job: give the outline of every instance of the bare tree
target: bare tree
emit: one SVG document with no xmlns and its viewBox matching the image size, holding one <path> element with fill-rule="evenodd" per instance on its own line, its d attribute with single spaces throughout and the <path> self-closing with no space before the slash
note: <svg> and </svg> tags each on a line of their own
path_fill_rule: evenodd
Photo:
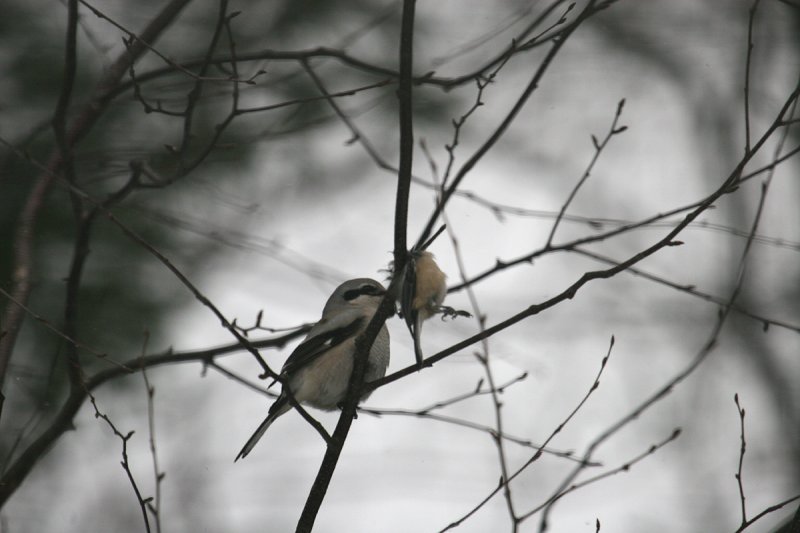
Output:
<svg viewBox="0 0 800 533">
<path fill-rule="evenodd" d="M 316 297 L 347 277 L 372 276 L 391 261 L 389 292 L 358 344 L 350 387 L 333 430 L 311 410 L 295 405 L 298 416 L 320 436 L 311 480 L 303 488 L 303 509 L 274 505 L 254 522 L 269 530 L 392 530 L 483 528 L 545 531 L 565 526 L 557 508 L 678 448 L 682 461 L 705 462 L 708 456 L 732 453 L 730 494 L 719 497 L 729 511 L 710 527 L 744 531 L 767 522 L 798 529 L 800 417 L 798 390 L 797 224 L 775 237 L 775 219 L 796 216 L 797 105 L 800 89 L 796 43 L 790 43 L 800 7 L 789 1 L 754 1 L 722 14 L 726 27 L 735 27 L 737 74 L 697 88 L 677 53 L 665 53 L 639 22 L 648 15 L 688 24 L 673 8 L 646 9 L 613 0 L 504 2 L 455 13 L 449 4 L 306 2 L 196 4 L 175 0 L 137 7 L 68 0 L 50 25 L 27 3 L 14 3 L 9 12 L 27 28 L 61 40 L 38 59 L 19 54 L 5 101 L 19 101 L 0 122 L 3 241 L 0 289 L 4 302 L 0 332 L 0 530 L 41 529 L 40 516 L 25 524 L 15 506 L 44 505 L 42 462 L 61 460 L 60 471 L 97 469 L 94 481 L 117 475 L 96 464 L 69 465 L 58 450 L 72 429 L 91 432 L 80 420 L 87 412 L 113 443 L 130 497 L 118 507 L 117 527 L 158 532 L 203 519 L 178 517 L 171 503 L 191 501 L 192 483 L 169 485 L 177 448 L 199 450 L 187 420 L 199 426 L 204 412 L 167 375 L 166 365 L 210 369 L 236 391 L 275 396 L 262 380 L 281 380 L 273 353 L 307 333 Z M 378 512 L 335 518 L 327 514 L 337 478 L 355 495 L 369 490 L 375 478 L 342 473 L 353 454 L 353 428 L 406 418 L 474 436 L 464 442 L 491 442 L 493 482 L 475 491 L 450 490 L 454 505 L 440 505 L 444 523 L 417 513 L 402 524 L 376 523 Z M 680 87 L 696 124 L 703 179 L 689 177 L 692 189 L 658 197 L 663 181 L 607 185 L 610 163 L 623 175 L 626 149 L 647 136 L 637 85 L 607 74 L 594 102 L 569 101 L 570 75 L 594 64 L 599 41 L 604 60 L 655 65 Z M 424 344 L 438 346 L 417 366 L 403 329 L 395 319 L 398 273 L 431 238 L 450 277 L 449 306 Z M 533 416 L 531 378 L 540 350 L 518 327 L 560 312 L 563 351 L 574 351 L 585 324 L 565 313 L 580 301 L 601 334 L 587 338 L 594 354 L 556 385 L 560 394 Z M 680 413 L 701 395 L 710 361 L 740 350 L 725 371 L 709 371 L 735 391 L 737 413 L 725 453 L 706 436 L 718 430 L 706 412 Z M 750 493 L 747 445 L 770 447 L 769 423 L 785 437 L 773 460 L 795 476 L 785 484 L 763 460 L 752 467 L 775 488 L 766 502 Z M 613 327 L 634 335 L 643 322 L 653 330 L 642 356 L 676 355 L 644 384 L 624 370 L 635 350 Z M 392 368 L 387 377 L 365 384 L 365 357 L 384 323 L 393 328 Z M 603 128 L 577 131 L 545 107 L 588 106 Z M 209 432 L 225 442 L 224 472 L 243 471 L 231 461 L 244 439 L 206 414 Z M 395 391 L 426 387 L 420 398 L 398 394 L 396 407 L 358 406 L 364 391 Z M 611 498 L 576 504 L 586 528 L 600 531 Z M 532 181 L 543 200 L 500 201 L 502 191 L 523 191 Z M 472 373 L 449 382 L 433 375 L 464 361 Z M 520 175 L 501 178 L 481 176 L 481 169 L 506 163 Z M 289 449 L 260 445 L 273 468 Z M 545 144 L 560 145 L 563 162 L 548 167 Z M 15 34 L 0 45 L 10 54 L 30 37 Z M 176 322 L 202 309 L 213 325 Z M 760 414 L 755 433 L 745 431 L 745 408 Z M 412 438 L 384 441 L 385 450 L 411 449 Z M 248 506 L 235 494 L 230 513 L 235 518 Z M 647 303 L 682 299 L 657 314 Z M 702 6 L 698 19 L 717 15 L 717 7 Z M 256 282 L 264 293 L 240 299 Z M 260 297 L 269 299 L 259 311 L 247 308 Z M 494 220 L 500 231 L 469 219 Z M 247 258 L 240 267 L 227 260 L 240 254 Z M 51 82 L 36 91 L 36 74 Z M 629 385 L 629 395 L 605 382 Z M 293 484 L 304 478 L 294 464 Z M 466 444 L 447 442 L 453 453 Z"/>
</svg>

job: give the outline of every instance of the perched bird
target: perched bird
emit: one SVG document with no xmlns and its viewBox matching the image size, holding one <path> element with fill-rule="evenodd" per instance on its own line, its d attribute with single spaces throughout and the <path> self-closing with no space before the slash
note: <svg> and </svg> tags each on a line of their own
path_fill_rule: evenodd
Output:
<svg viewBox="0 0 800 533">
<path fill-rule="evenodd" d="M 404 269 L 399 296 L 401 311 L 413 338 L 416 361 L 421 366 L 423 359 L 420 341 L 422 322 L 439 312 L 447 292 L 446 275 L 441 271 L 430 252 L 423 250 L 411 250 Z"/>
<path fill-rule="evenodd" d="M 360 278 L 347 281 L 336 288 L 325 305 L 321 318 L 310 330 L 303 342 L 294 349 L 280 370 L 285 388 L 270 408 L 267 416 L 237 455 L 236 460 L 247 456 L 274 420 L 291 409 L 291 403 L 285 389 L 289 387 L 296 401 L 324 410 L 335 410 L 345 398 L 353 366 L 356 349 L 355 340 L 365 329 L 376 311 L 386 291 L 380 283 L 372 279 Z M 373 343 L 368 358 L 365 381 L 373 381 L 384 376 L 388 367 L 390 354 L 389 332 L 384 324 Z M 361 399 L 366 399 L 370 393 L 365 393 Z"/>
</svg>

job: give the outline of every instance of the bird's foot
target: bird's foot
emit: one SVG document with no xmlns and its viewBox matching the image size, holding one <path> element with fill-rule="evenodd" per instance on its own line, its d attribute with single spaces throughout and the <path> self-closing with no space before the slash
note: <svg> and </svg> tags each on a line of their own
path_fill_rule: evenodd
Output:
<svg viewBox="0 0 800 533">
<path fill-rule="evenodd" d="M 447 318 L 455 318 L 460 316 L 469 318 L 473 316 L 468 311 L 462 310 L 458 310 L 452 307 L 448 306 L 438 306 L 435 312 L 442 314 L 442 320 L 445 320 Z"/>
</svg>

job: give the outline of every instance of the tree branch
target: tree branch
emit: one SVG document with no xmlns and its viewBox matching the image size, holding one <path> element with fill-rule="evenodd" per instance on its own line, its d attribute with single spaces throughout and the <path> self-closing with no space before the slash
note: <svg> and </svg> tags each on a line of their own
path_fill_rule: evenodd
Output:
<svg viewBox="0 0 800 533">
<path fill-rule="evenodd" d="M 395 313 L 394 292 L 397 277 L 395 277 L 375 314 L 364 332 L 356 340 L 354 363 L 347 393 L 339 420 L 329 442 L 321 465 L 310 491 L 296 529 L 296 533 L 308 533 L 312 531 L 317 514 L 323 502 L 343 448 L 364 388 L 364 381 L 369 353 L 374 341 L 387 318 Z M 395 223 L 395 272 L 401 271 L 407 254 L 405 243 L 409 187 L 411 176 L 413 141 L 411 76 L 413 65 L 413 29 L 416 0 L 404 0 L 401 31 L 400 54 L 401 76 L 398 94 L 400 101 L 400 171 L 398 177 Z"/>
<path fill-rule="evenodd" d="M 130 46 L 107 70 L 96 86 L 91 100 L 78 110 L 71 124 L 63 127 L 62 149 L 55 149 L 50 156 L 44 170 L 38 177 L 21 211 L 14 236 L 13 276 L 11 293 L 17 301 L 26 304 L 30 295 L 32 275 L 35 267 L 33 257 L 35 228 L 46 199 L 62 168 L 64 150 L 69 150 L 89 131 L 106 109 L 120 80 L 127 70 L 128 66 L 134 62 L 147 50 L 137 42 Z M 8 303 L 2 321 L 6 334 L 0 338 L 0 386 L 1 390 L 23 317 L 22 309 L 13 303 Z M 143 40 L 154 42 L 190 0 L 171 0 L 141 33 Z M 60 100 L 68 101 L 69 95 L 65 89 Z M 65 86 L 70 85 L 68 75 Z M 72 53 L 67 49 L 67 56 Z"/>
<path fill-rule="evenodd" d="M 207 363 L 218 356 L 244 350 L 241 344 L 235 343 L 203 350 L 180 352 L 174 352 L 170 349 L 165 352 L 142 357 L 138 356 L 126 361 L 121 365 L 100 371 L 84 380 L 85 386 L 72 390 L 56 415 L 45 430 L 25 448 L 23 452 L 13 461 L 0 478 L 0 509 L 19 487 L 36 463 L 65 432 L 73 428 L 73 419 L 83 404 L 89 393 L 109 380 L 129 374 L 137 370 L 168 364 L 191 362 Z M 254 348 L 282 347 L 287 343 L 307 333 L 311 326 L 304 326 L 290 333 L 268 339 L 250 341 Z"/>
</svg>

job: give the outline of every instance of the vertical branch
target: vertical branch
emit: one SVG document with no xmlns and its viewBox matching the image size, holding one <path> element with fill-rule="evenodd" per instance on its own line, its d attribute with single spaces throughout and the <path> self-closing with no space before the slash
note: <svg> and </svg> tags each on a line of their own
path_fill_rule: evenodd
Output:
<svg viewBox="0 0 800 533">
<path fill-rule="evenodd" d="M 557 229 L 564 216 L 567 209 L 579 190 L 589 177 L 599 157 L 612 137 L 627 130 L 627 126 L 617 126 L 620 117 L 625 103 L 624 97 L 619 103 L 609 131 L 602 141 L 598 141 L 594 135 L 591 136 L 595 152 L 591 160 L 584 173 L 572 190 L 564 204 L 562 206 L 555 220 L 545 245 L 545 249 L 549 249 L 552 245 L 553 240 Z"/>
<path fill-rule="evenodd" d="M 17 301 L 27 304 L 31 289 L 31 280 L 34 267 L 33 252 L 36 225 L 44 203 L 62 167 L 62 150 L 57 149 L 52 152 L 44 169 L 37 179 L 21 211 L 14 236 L 12 272 L 12 294 Z M 104 112 L 128 67 L 148 49 L 138 41 L 130 46 L 107 70 L 96 86 L 92 99 L 81 108 L 69 125 L 63 125 L 63 146 L 70 148 L 88 132 Z M 5 333 L 0 338 L 0 387 L 1 389 L 24 313 L 19 306 L 10 301 L 0 322 Z M 145 42 L 154 42 L 190 0 L 171 0 L 150 23 L 140 35 Z M 67 103 L 70 95 L 63 90 L 61 100 Z M 0 394 L 0 408 L 2 398 Z"/>
<path fill-rule="evenodd" d="M 752 51 L 754 46 L 752 37 L 755 14 L 760 0 L 755 0 L 749 11 L 747 48 L 745 68 L 744 93 L 744 107 L 745 129 L 745 153 L 749 152 L 751 147 L 750 109 L 750 89 L 749 85 L 750 79 L 751 61 Z"/>
<path fill-rule="evenodd" d="M 744 422 L 745 418 L 745 411 L 741 406 L 739 402 L 738 392 L 734 397 L 735 402 L 740 421 L 740 449 L 737 473 L 734 475 L 737 481 L 740 499 L 741 515 L 741 524 L 743 525 L 747 523 L 746 503 L 745 491 L 744 491 L 742 471 L 744 458 L 746 449 L 745 426 Z"/>
<path fill-rule="evenodd" d="M 127 451 L 128 442 L 135 432 L 131 431 L 126 434 L 122 434 L 107 414 L 101 412 L 97 404 L 95 397 L 86 389 L 85 391 L 88 395 L 95 412 L 95 417 L 103 420 L 120 440 L 122 444 L 121 451 L 122 461 L 120 463 L 127 476 L 133 490 L 141 511 L 146 533 L 151 533 L 151 528 L 149 519 L 147 513 L 147 503 L 150 498 L 144 498 L 139 488 L 131 469 Z"/>
<path fill-rule="evenodd" d="M 572 33 L 589 17 L 599 8 L 595 6 L 595 1 L 591 0 L 574 22 L 552 38 L 552 46 L 536 69 L 531 79 L 514 104 L 495 130 L 467 161 L 460 168 L 447 188 L 442 194 L 441 199 L 437 204 L 417 242 L 418 246 L 425 242 L 431 234 L 434 226 L 444 207 L 459 186 L 462 180 L 502 137 L 524 107 L 532 93 L 538 88 L 539 83 L 557 55 Z"/>
<path fill-rule="evenodd" d="M 501 481 L 508 511 L 512 526 L 510 531 L 517 532 L 519 524 L 519 520 L 515 511 L 509 478 L 509 472 L 503 437 L 504 431 L 503 426 L 502 407 L 490 362 L 489 338 L 482 338 L 481 343 L 481 351 L 474 353 L 483 367 L 493 405 L 495 418 L 495 429 L 491 432 L 497 451 L 501 474 Z M 466 282 L 467 276 L 466 269 L 458 240 L 451 222 L 447 216 L 447 211 L 443 208 L 441 214 L 447 232 L 451 242 L 462 282 Z M 467 292 L 471 307 L 481 333 L 485 332 L 486 326 L 486 318 L 481 309 L 474 290 L 471 286 L 467 286 Z M 439 180 L 435 163 L 428 153 L 423 143 L 423 149 L 430 163 L 432 176 L 436 190 L 444 190 L 444 180 Z M 456 145 L 459 131 L 465 120 L 466 114 L 461 121 L 454 121 L 454 138 L 452 146 Z M 447 172 L 453 159 L 453 150 L 446 146 L 449 156 Z M 480 96 L 482 89 L 479 84 L 479 92 L 476 104 L 472 109 L 476 109 L 480 101 Z"/>
<path fill-rule="evenodd" d="M 77 63 L 77 15 L 78 5 L 77 0 L 68 0 L 68 15 L 65 52 L 64 77 L 61 90 L 52 122 L 52 126 L 54 130 L 56 139 L 62 158 L 66 158 L 69 148 L 66 137 L 66 116 L 74 86 Z"/>
<path fill-rule="evenodd" d="M 413 134 L 413 109 L 412 86 L 413 51 L 413 26 L 415 11 L 415 0 L 404 0 L 403 9 L 400 48 L 400 75 L 398 88 L 399 110 L 400 148 L 397 191 L 395 213 L 394 256 L 394 272 L 402 272 L 405 265 L 407 250 L 407 227 L 408 205 L 412 171 L 414 139 Z"/>
<path fill-rule="evenodd" d="M 390 288 L 363 334 L 356 339 L 355 354 L 348 390 L 337 425 L 327 445 L 325 456 L 310 491 L 296 528 L 296 533 L 307 533 L 312 531 L 317 514 L 323 502 L 350 429 L 363 388 L 368 355 L 374 341 L 387 318 L 394 313 L 395 307 L 392 288 Z M 395 219 L 395 272 L 401 271 L 407 256 L 406 241 L 406 230 L 413 147 L 411 84 L 413 31 L 415 0 L 404 0 L 401 33 L 400 57 L 401 71 L 398 94 L 400 101 L 400 156 Z"/>
<path fill-rule="evenodd" d="M 504 485 L 510 482 L 518 476 L 541 457 L 544 451 L 549 444 L 570 422 L 574 417 L 584 406 L 592 395 L 599 387 L 601 378 L 608 362 L 616 339 L 612 335 L 608 350 L 601 362 L 600 368 L 592 384 L 579 402 L 555 429 L 550 434 L 543 443 L 541 448 L 520 467 L 505 480 L 500 480 L 499 484 L 490 494 L 463 516 L 457 520 L 451 523 L 440 531 L 444 532 L 457 527 L 472 516 L 494 497 L 493 496 L 499 492 Z M 579 461 L 581 465 L 588 466 L 591 464 L 585 457 Z M 528 518 L 524 515 L 519 517 L 520 521 Z"/>
<path fill-rule="evenodd" d="M 1 390 L 24 314 L 24 308 L 30 296 L 32 275 L 34 270 L 34 246 L 36 225 L 50 190 L 61 174 L 64 153 L 69 153 L 78 141 L 87 134 L 106 109 L 129 65 L 136 61 L 148 48 L 138 42 L 133 44 L 116 59 L 96 84 L 90 101 L 78 110 L 71 121 L 67 120 L 67 109 L 71 94 L 74 75 L 69 73 L 70 65 L 76 65 L 77 58 L 75 50 L 70 51 L 70 46 L 76 46 L 77 29 L 68 29 L 66 65 L 68 69 L 53 121 L 58 146 L 52 151 L 35 182 L 21 210 L 16 226 L 13 245 L 11 296 L 0 322 L 0 386 Z M 3 475 L 0 484 L 0 507 L 14 493 L 38 460 L 56 438 L 62 434 L 86 396 L 84 391 L 73 388 L 51 425 L 32 443 Z M 151 20 L 140 36 L 148 42 L 154 42 L 176 17 L 190 0 L 172 0 Z M 0 410 L 4 398 L 0 392 Z"/>
<path fill-rule="evenodd" d="M 193 87 L 187 97 L 187 104 L 183 113 L 184 117 L 183 132 L 181 145 L 177 150 L 180 155 L 180 170 L 177 174 L 181 174 L 185 172 L 185 165 L 184 156 L 188 149 L 190 141 L 192 137 L 192 130 L 197 103 L 201 97 L 204 83 L 203 79 L 210 64 L 211 59 L 224 29 L 228 22 L 226 14 L 227 10 L 227 0 L 220 0 L 219 11 L 217 23 L 206 53 L 205 59 L 198 73 Z M 238 82 L 234 82 L 235 87 Z M 233 57 L 235 62 L 235 55 Z"/>
<path fill-rule="evenodd" d="M 13 298 L 25 304 L 31 291 L 34 262 L 33 237 L 35 223 L 55 176 L 45 174 L 37 182 L 31 191 L 21 213 L 15 237 L 13 250 L 12 291 Z M 71 159 L 68 155 L 70 151 L 66 130 L 67 112 L 74 86 L 77 61 L 77 0 L 69 0 L 68 5 L 68 16 L 65 47 L 64 72 L 60 94 L 52 120 L 57 146 L 53 159 L 58 162 L 55 168 L 60 167 L 62 161 Z M 21 307 L 9 301 L 4 314 L 0 320 L 2 331 L 0 338 L 0 415 L 3 401 L 2 387 L 15 342 L 25 313 Z"/>
<path fill-rule="evenodd" d="M 166 475 L 159 468 L 156 440 L 155 415 L 155 404 L 154 399 L 155 391 L 155 387 L 151 385 L 147 374 L 146 365 L 142 365 L 141 371 L 146 391 L 147 399 L 147 411 L 150 453 L 151 453 L 155 489 L 155 496 L 146 500 L 146 504 L 149 511 L 153 514 L 156 533 L 161 533 L 161 483 Z M 140 359 L 144 360 L 149 339 L 149 331 L 144 331 L 144 340 Z"/>
</svg>

